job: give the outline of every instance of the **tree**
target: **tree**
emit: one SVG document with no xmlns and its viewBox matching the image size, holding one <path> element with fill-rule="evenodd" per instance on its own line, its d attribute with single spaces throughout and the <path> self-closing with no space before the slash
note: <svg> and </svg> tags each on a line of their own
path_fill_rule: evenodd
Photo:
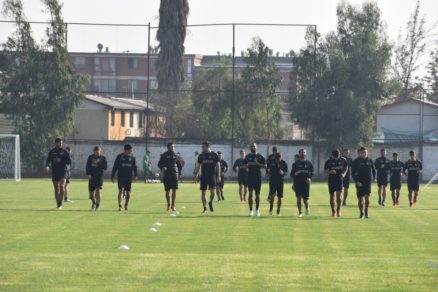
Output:
<svg viewBox="0 0 438 292">
<path fill-rule="evenodd" d="M 427 66 L 427 73 L 428 73 L 425 79 L 427 85 L 429 90 L 427 96 L 430 100 L 438 103 L 438 49 L 435 49 L 437 50 L 431 52 L 430 55 L 431 60 L 429 62 Z"/>
<path fill-rule="evenodd" d="M 241 74 L 241 78 L 236 85 L 235 112 L 236 120 L 236 135 L 237 141 L 244 145 L 256 139 L 263 139 L 280 138 L 285 134 L 280 125 L 280 97 L 276 92 L 281 80 L 277 75 L 278 71 L 273 60 L 270 56 L 270 48 L 259 38 L 254 38 L 250 48 L 247 49 L 244 59 L 247 65 Z"/>
<path fill-rule="evenodd" d="M 74 113 L 83 97 L 84 83 L 84 78 L 77 74 L 70 63 L 66 45 L 66 29 L 61 12 L 61 6 L 57 0 L 46 0 L 42 1 L 50 16 L 50 24 L 46 31 L 47 39 L 38 45 L 33 38 L 31 28 L 25 17 L 21 0 L 5 0 L 3 8 L 3 13 L 13 18 L 16 22 L 17 30 L 3 45 L 3 53 L 6 57 L 0 84 L 0 99 L 6 111 L 8 117 L 13 120 L 16 130 L 22 137 L 21 151 L 24 157 L 24 162 L 29 168 L 41 166 L 48 148 L 52 143 L 55 137 L 68 135 L 73 129 L 73 123 Z"/>
<path fill-rule="evenodd" d="M 337 11 L 338 23 L 336 32 L 331 32 L 323 39 L 318 35 L 318 44 L 316 53 L 313 44 L 316 32 L 309 28 L 306 35 L 307 47 L 294 57 L 298 85 L 291 97 L 292 118 L 302 127 L 309 130 L 315 140 L 324 139 L 329 150 L 335 147 L 366 145 L 370 144 L 374 131 L 374 117 L 381 101 L 389 96 L 387 74 L 390 63 L 391 48 L 384 32 L 379 9 L 375 3 L 364 3 L 360 10 L 347 3 L 339 4 Z"/>
<path fill-rule="evenodd" d="M 187 20 L 189 12 L 189 5 L 187 0 L 161 0 L 159 11 L 159 28 L 156 37 L 159 44 L 158 59 L 156 65 L 158 70 L 157 75 L 158 88 L 161 93 L 164 93 L 161 98 L 166 100 L 161 102 L 167 107 L 167 118 L 166 122 L 168 131 L 168 135 L 172 136 L 174 108 L 177 101 L 178 91 L 184 78 L 183 58 L 185 49 L 184 44 L 186 33 Z"/>
<path fill-rule="evenodd" d="M 420 57 L 424 54 L 426 47 L 426 40 L 428 33 L 425 27 L 425 23 L 426 21 L 424 16 L 420 16 L 420 1 L 418 0 L 414 11 L 406 25 L 406 35 L 399 34 L 397 44 L 394 50 L 395 56 L 395 72 L 397 77 L 402 84 L 403 88 L 401 94 L 401 98 L 409 98 L 409 92 L 413 84 L 414 75 L 420 66 L 419 61 Z"/>
<path fill-rule="evenodd" d="M 235 141 L 243 146 L 256 139 L 282 138 L 284 133 L 280 125 L 280 96 L 275 92 L 280 82 L 275 65 L 269 54 L 270 49 L 257 37 L 243 55 L 246 66 L 242 71 L 236 74 L 234 84 L 235 99 L 234 106 L 235 122 L 234 126 L 235 132 Z M 176 126 L 178 133 L 183 133 L 186 127 L 196 125 L 201 137 L 212 139 L 231 139 L 233 96 L 233 81 L 231 68 L 231 57 L 222 55 L 212 69 L 198 69 L 191 85 L 190 91 L 177 106 L 178 110 L 183 115 L 178 115 Z"/>
</svg>

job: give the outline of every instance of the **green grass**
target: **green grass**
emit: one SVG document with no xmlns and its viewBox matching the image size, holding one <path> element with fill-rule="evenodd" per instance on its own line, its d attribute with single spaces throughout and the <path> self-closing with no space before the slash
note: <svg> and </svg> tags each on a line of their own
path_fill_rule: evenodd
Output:
<svg viewBox="0 0 438 292">
<path fill-rule="evenodd" d="M 417 206 L 412 209 L 407 208 L 407 197 L 404 185 L 400 207 L 378 207 L 373 194 L 369 220 L 359 220 L 355 196 L 350 194 L 349 205 L 343 209 L 343 218 L 331 219 L 326 184 L 313 184 L 311 188 L 311 217 L 298 219 L 289 184 L 281 217 L 268 217 L 266 201 L 267 184 L 263 185 L 262 218 L 247 218 L 247 206 L 238 202 L 236 183 L 227 183 L 225 191 L 226 202 L 216 203 L 215 214 L 201 215 L 200 195 L 196 184 L 184 183 L 180 188 L 177 201 L 180 213 L 176 218 L 166 213 L 161 184 L 134 183 L 132 201 L 128 212 L 116 212 L 116 185 L 105 182 L 102 212 L 91 212 L 87 194 L 86 181 L 73 180 L 70 192 L 74 203 L 64 204 L 63 211 L 56 211 L 50 180 L 25 180 L 20 183 L 0 181 L 0 290 L 50 290 L 54 291 L 97 290 L 120 291 L 126 290 L 153 291 L 240 291 L 345 290 L 364 291 L 375 290 L 430 291 L 438 288 L 438 186 L 434 185 L 422 192 Z M 157 221 L 163 223 L 156 234 L 147 230 Z M 131 249 L 126 252 L 117 248 L 126 243 Z"/>
</svg>

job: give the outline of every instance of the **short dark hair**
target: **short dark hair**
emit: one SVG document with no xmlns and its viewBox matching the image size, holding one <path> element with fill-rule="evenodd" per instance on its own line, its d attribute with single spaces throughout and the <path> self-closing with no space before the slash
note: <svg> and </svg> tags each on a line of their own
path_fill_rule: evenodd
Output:
<svg viewBox="0 0 438 292">
<path fill-rule="evenodd" d="M 175 143 L 171 142 L 168 142 L 166 146 L 168 148 Z"/>
<path fill-rule="evenodd" d="M 294 157 L 295 158 L 299 158 L 299 154 L 295 154 Z"/>
<path fill-rule="evenodd" d="M 358 151 L 363 152 L 361 151 L 366 151 L 367 150 L 366 147 L 360 147 Z"/>
<path fill-rule="evenodd" d="M 415 154 L 414 150 L 410 150 L 409 153 L 409 155 L 411 155 Z"/>
<path fill-rule="evenodd" d="M 202 145 L 206 145 L 204 146 L 209 147 L 211 145 L 209 141 L 206 141 L 202 142 Z"/>
<path fill-rule="evenodd" d="M 217 154 L 220 155 L 223 153 L 221 151 L 217 151 Z"/>
<path fill-rule="evenodd" d="M 273 146 L 272 149 L 273 152 L 277 152 L 278 151 L 276 146 Z"/>
<path fill-rule="evenodd" d="M 334 149 L 332 152 L 332 156 L 336 158 L 340 156 L 340 151 L 338 149 Z"/>
<path fill-rule="evenodd" d="M 383 152 L 381 151 L 386 151 L 386 148 L 381 148 L 380 151 Z"/>
<path fill-rule="evenodd" d="M 62 142 L 62 139 L 58 137 L 56 138 L 55 139 L 55 143 L 60 142 Z"/>
<path fill-rule="evenodd" d="M 132 148 L 133 147 L 129 144 L 125 144 L 124 146 L 124 150 L 131 150 Z"/>
<path fill-rule="evenodd" d="M 393 152 L 392 156 L 396 157 L 397 155 L 398 157 L 398 153 L 397 152 Z"/>
<path fill-rule="evenodd" d="M 99 146 L 95 146 L 93 149 L 93 151 L 97 151 L 101 149 L 101 147 Z"/>
<path fill-rule="evenodd" d="M 278 159 L 280 159 L 282 155 L 281 154 L 280 152 L 276 152 L 275 154 L 275 158 Z"/>
<path fill-rule="evenodd" d="M 152 153 L 148 150 L 146 150 L 147 155 L 148 153 Z"/>
</svg>

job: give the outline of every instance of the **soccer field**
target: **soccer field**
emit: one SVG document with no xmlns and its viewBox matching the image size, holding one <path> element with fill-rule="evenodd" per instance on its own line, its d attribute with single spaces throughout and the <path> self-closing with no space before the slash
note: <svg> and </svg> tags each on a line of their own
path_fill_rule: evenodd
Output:
<svg viewBox="0 0 438 292">
<path fill-rule="evenodd" d="M 412 209 L 407 208 L 407 196 L 404 184 L 400 208 L 377 206 L 374 185 L 369 220 L 359 220 L 355 194 L 349 196 L 349 206 L 343 208 L 343 218 L 331 219 L 326 184 L 311 184 L 311 216 L 298 219 L 290 186 L 288 184 L 281 217 L 269 216 L 266 203 L 267 183 L 262 188 L 262 217 L 247 218 L 247 205 L 239 203 L 236 183 L 225 183 L 225 202 L 215 203 L 216 212 L 202 215 L 198 185 L 187 183 L 181 185 L 176 203 L 180 214 L 174 217 L 165 211 L 165 202 L 161 184 L 134 183 L 129 212 L 117 212 L 116 185 L 105 181 L 101 212 L 91 212 L 87 192 L 87 181 L 74 179 L 70 187 L 70 197 L 75 202 L 65 204 L 62 211 L 56 211 L 50 179 L 0 183 L 0 290 L 44 290 L 61 291 L 65 290 L 158 291 L 262 291 L 273 290 L 290 291 L 299 289 L 314 290 L 391 290 L 432 291 L 438 287 L 438 185 L 431 186 L 421 193 L 418 204 Z M 162 224 L 155 233 L 148 231 L 156 221 Z M 131 250 L 118 250 L 122 244 L 127 244 Z"/>
</svg>

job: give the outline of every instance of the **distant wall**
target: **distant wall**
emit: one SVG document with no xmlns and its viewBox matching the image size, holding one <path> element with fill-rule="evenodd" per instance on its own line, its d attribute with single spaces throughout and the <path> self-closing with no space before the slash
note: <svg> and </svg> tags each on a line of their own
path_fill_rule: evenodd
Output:
<svg viewBox="0 0 438 292">
<path fill-rule="evenodd" d="M 92 152 L 94 145 L 100 145 L 103 150 L 103 154 L 107 157 L 109 165 L 109 169 L 106 174 L 109 176 L 116 155 L 122 152 L 125 141 L 75 141 L 71 142 L 67 141 L 67 144 L 71 146 L 73 151 L 73 161 L 72 170 L 74 175 L 82 178 L 85 174 L 85 165 L 87 158 Z M 282 154 L 285 161 L 291 166 L 294 154 L 296 154 L 301 147 L 307 149 L 308 157 L 314 165 L 316 174 L 315 179 L 325 181 L 326 177 L 322 170 L 325 162 L 328 157 L 326 151 L 316 147 L 312 147 L 311 143 L 307 141 L 280 141 L 278 142 L 271 142 L 271 146 L 275 145 Z M 173 140 L 177 152 L 180 152 L 185 161 L 185 166 L 182 172 L 182 176 L 186 178 L 192 178 L 195 165 L 194 156 L 195 151 L 201 152 L 200 142 L 187 140 Z M 438 143 L 426 143 L 423 147 L 423 180 L 427 181 L 433 177 L 438 171 Z M 380 148 L 385 147 L 388 153 L 388 157 L 391 157 L 392 152 L 398 152 L 402 161 L 408 160 L 408 152 L 412 149 L 418 153 L 418 144 L 413 144 L 385 145 L 381 144 L 369 149 L 370 157 L 374 159 L 379 156 Z M 166 144 L 168 140 L 162 139 L 153 139 L 149 144 L 148 148 L 151 152 L 152 168 L 158 172 L 157 164 L 161 153 L 166 152 Z M 137 140 L 128 142 L 133 145 L 134 154 L 138 162 L 139 170 L 139 176 L 142 177 L 143 173 L 142 163 L 145 150 L 145 145 L 143 141 Z M 230 142 L 215 143 L 213 140 L 212 145 L 212 151 L 221 151 L 225 159 L 231 168 L 233 163 L 231 156 L 232 147 Z M 258 145 L 258 150 L 262 155 L 266 156 L 267 150 L 267 143 L 260 142 Z M 233 161 L 239 157 L 239 147 L 234 147 Z M 231 169 L 226 175 L 227 179 L 235 178 L 235 174 Z M 356 157 L 355 149 L 352 149 L 352 158 Z M 248 146 L 245 151 L 249 151 Z"/>
<path fill-rule="evenodd" d="M 123 141 L 75 141 L 71 142 L 67 141 L 67 143 L 72 149 L 72 156 L 73 160 L 72 167 L 72 173 L 77 176 L 84 176 L 86 160 L 95 145 L 100 145 L 103 151 L 103 155 L 107 158 L 109 165 L 111 169 L 116 156 L 123 151 L 123 145 L 128 142 Z M 195 165 L 195 159 L 194 155 L 195 151 L 201 152 L 201 147 L 200 142 L 186 141 L 178 141 L 174 140 L 176 152 L 180 152 L 185 161 L 185 165 L 182 172 L 182 176 L 188 178 L 193 176 Z M 285 141 L 280 144 L 275 144 L 290 167 L 294 155 L 300 148 L 304 148 L 308 149 L 308 157 L 312 160 L 312 152 L 308 142 L 303 141 L 301 143 Z M 148 148 L 151 153 L 152 170 L 158 171 L 157 163 L 161 154 L 167 150 L 166 147 L 167 140 L 162 140 L 156 141 L 152 140 L 149 144 Z M 216 152 L 221 151 L 230 168 L 225 177 L 228 179 L 236 177 L 236 174 L 231 170 L 232 164 L 235 162 L 231 160 L 231 154 L 232 150 L 231 143 L 212 143 L 212 150 Z M 133 152 L 138 164 L 140 176 L 143 175 L 142 163 L 145 152 L 145 146 L 144 142 L 138 141 L 129 142 L 133 147 Z M 267 144 L 258 144 L 258 152 L 265 156 L 267 152 Z M 233 160 L 238 159 L 240 147 L 234 147 L 233 156 Z M 111 170 L 109 169 L 106 174 L 109 175 Z M 246 149 L 247 153 L 250 150 Z"/>
</svg>

